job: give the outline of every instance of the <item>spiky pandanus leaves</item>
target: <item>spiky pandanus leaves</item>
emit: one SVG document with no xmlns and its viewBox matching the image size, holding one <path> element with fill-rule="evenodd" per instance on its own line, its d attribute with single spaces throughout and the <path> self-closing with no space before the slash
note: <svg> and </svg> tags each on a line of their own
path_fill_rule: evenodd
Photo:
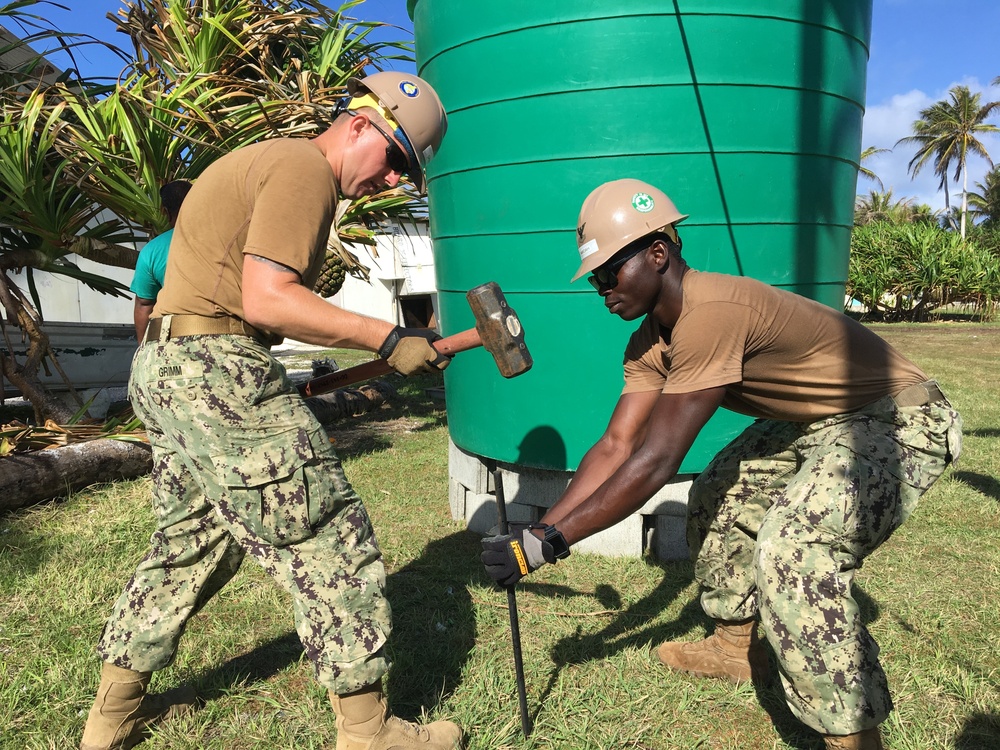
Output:
<svg viewBox="0 0 1000 750">
<path fill-rule="evenodd" d="M 346 15 L 362 1 L 350 0 L 336 10 L 309 0 L 292 5 L 274 0 L 209 0 L 168 3 L 163 0 L 137 0 L 126 4 L 114 19 L 119 29 L 132 39 L 136 59 L 132 78 L 125 84 L 130 93 L 144 100 L 136 112 L 158 111 L 162 116 L 152 123 L 185 142 L 185 152 L 192 160 L 200 154 L 204 162 L 245 144 L 273 137 L 314 136 L 329 126 L 333 111 L 346 94 L 347 79 L 365 74 L 366 67 L 380 68 L 390 60 L 411 60 L 409 43 L 369 41 L 370 32 L 386 24 L 356 20 Z M 374 228 L 396 216 L 409 217 L 419 200 L 402 190 L 388 190 L 375 196 L 341 203 L 328 251 L 330 258 L 324 277 L 330 282 L 348 273 L 367 280 L 367 269 L 347 246 L 358 242 L 374 248 Z M 205 165 L 192 162 L 184 174 L 173 173 L 172 178 L 197 176 Z M 193 100 L 198 94 L 197 107 L 180 107 L 177 102 Z"/>
<path fill-rule="evenodd" d="M 52 102 L 43 89 L 37 89 L 20 98 L 20 107 L 8 106 L 0 114 L 0 182 L 6 194 L 0 205 L 0 271 L 27 268 L 55 273 L 77 279 L 104 293 L 124 295 L 125 289 L 119 282 L 82 271 L 67 257 L 82 248 L 98 248 L 126 254 L 135 252 L 118 244 L 129 239 L 117 222 L 101 220 L 102 207 L 92 201 L 68 175 L 71 163 L 57 152 L 56 144 L 66 126 L 64 116 L 65 102 Z"/>
<path fill-rule="evenodd" d="M 110 211 L 99 228 L 81 232 L 58 232 L 56 245 L 70 245 L 87 258 L 132 267 L 136 253 L 121 247 L 129 240 L 166 230 L 157 188 L 174 179 L 194 179 L 214 160 L 237 147 L 275 136 L 313 136 L 328 126 L 333 109 L 345 94 L 346 80 L 393 59 L 409 59 L 409 43 L 368 41 L 370 32 L 386 24 L 353 20 L 347 15 L 361 0 L 349 0 L 336 11 L 311 0 L 290 4 L 281 0 L 128 0 L 116 16 L 109 16 L 132 42 L 135 60 L 123 68 L 118 84 L 95 98 L 96 88 L 60 82 L 45 94 L 44 100 L 60 112 L 49 146 L 61 160 L 62 181 L 73 186 L 76 195 Z M 348 269 L 359 275 L 357 258 L 342 247 L 359 239 L 373 245 L 371 228 L 395 215 L 408 215 L 411 199 L 382 201 L 369 199 L 350 207 L 330 250 L 342 256 Z M 354 220 L 367 211 L 366 221 Z"/>
<path fill-rule="evenodd" d="M 990 317 L 1000 296 L 1000 259 L 987 248 L 963 239 L 959 235 L 925 223 L 903 224 L 876 221 L 853 229 L 851 247 L 851 260 L 846 292 L 849 296 L 863 303 L 871 313 L 888 320 L 923 320 L 934 309 L 953 302 L 971 305 L 982 317 Z"/>
</svg>

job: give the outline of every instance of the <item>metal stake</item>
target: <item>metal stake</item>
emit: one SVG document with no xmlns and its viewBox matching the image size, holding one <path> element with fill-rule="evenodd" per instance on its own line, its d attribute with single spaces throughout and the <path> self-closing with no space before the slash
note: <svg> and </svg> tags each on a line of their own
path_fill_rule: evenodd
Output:
<svg viewBox="0 0 1000 750">
<path fill-rule="evenodd" d="M 517 608 L 515 586 L 511 585 L 506 587 L 513 649 L 514 661 L 519 702 L 522 732 L 525 738 L 529 736 L 533 728 L 531 718 L 528 711 L 526 691 Z M 496 468 L 493 472 L 501 534 L 505 535 L 509 533 L 509 526 L 506 513 L 505 501 L 502 484 L 501 470 Z"/>
</svg>

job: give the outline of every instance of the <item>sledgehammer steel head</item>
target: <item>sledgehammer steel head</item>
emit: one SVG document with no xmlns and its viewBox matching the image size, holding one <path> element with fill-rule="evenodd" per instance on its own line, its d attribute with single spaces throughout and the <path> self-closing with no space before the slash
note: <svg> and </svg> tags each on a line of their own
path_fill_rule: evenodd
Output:
<svg viewBox="0 0 1000 750">
<path fill-rule="evenodd" d="M 533 361 L 524 341 L 524 332 L 516 312 L 510 308 L 500 287 L 494 281 L 472 288 L 467 294 L 467 300 L 475 317 L 475 326 L 483 345 L 493 355 L 500 373 L 506 378 L 511 378 L 524 373 L 532 367 Z"/>
</svg>

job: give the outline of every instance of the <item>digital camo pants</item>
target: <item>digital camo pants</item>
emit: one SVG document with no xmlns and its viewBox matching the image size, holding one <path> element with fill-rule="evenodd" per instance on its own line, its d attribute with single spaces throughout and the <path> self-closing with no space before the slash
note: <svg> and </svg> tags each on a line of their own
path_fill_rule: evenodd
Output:
<svg viewBox="0 0 1000 750">
<path fill-rule="evenodd" d="M 138 671 L 155 671 L 171 663 L 188 619 L 233 577 L 247 553 L 291 596 L 297 632 L 321 684 L 341 695 L 378 681 L 388 667 L 382 650 L 390 630 L 391 610 L 384 596 L 385 572 L 367 512 L 349 483 L 323 429 L 291 386 L 282 366 L 249 337 L 197 336 L 147 343 L 135 354 L 129 392 L 135 411 L 145 422 L 153 449 L 153 507 L 158 521 L 149 552 L 117 601 L 97 649 L 103 660 Z"/>
<path fill-rule="evenodd" d="M 853 576 L 865 557 L 881 545 L 910 514 L 920 498 L 961 450 L 961 421 L 946 400 L 920 407 L 898 408 L 888 396 L 859 411 L 805 424 L 759 419 L 727 446 L 695 481 L 690 494 L 688 536 L 706 614 L 717 620 L 743 620 L 759 615 L 763 631 L 777 656 L 785 695 L 791 710 L 806 724 L 823 734 L 848 735 L 882 723 L 892 709 L 886 677 L 878 661 L 878 647 L 867 631 L 851 591 Z"/>
</svg>

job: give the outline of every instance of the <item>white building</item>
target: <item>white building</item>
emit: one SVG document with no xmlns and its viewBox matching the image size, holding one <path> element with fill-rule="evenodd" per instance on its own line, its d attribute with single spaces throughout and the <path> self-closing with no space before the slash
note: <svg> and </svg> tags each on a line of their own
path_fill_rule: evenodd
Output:
<svg viewBox="0 0 1000 750">
<path fill-rule="evenodd" d="M 66 372 L 75 389 L 86 392 L 123 387 L 127 382 L 132 356 L 137 346 L 133 321 L 133 297 L 114 297 L 96 292 L 79 281 L 35 270 L 34 277 L 46 329 L 60 365 Z M 375 252 L 363 246 L 351 248 L 369 270 L 370 282 L 348 277 L 341 291 L 329 300 L 338 307 L 400 325 L 436 327 L 438 318 L 433 256 L 427 223 L 420 221 L 403 226 L 395 225 L 390 231 L 377 235 Z M 70 256 L 83 270 L 117 280 L 127 287 L 131 282 L 133 270 L 101 265 L 76 256 Z M 51 368 L 41 381 L 55 393 L 68 390 L 60 374 Z M 22 272 L 12 278 L 23 291 L 28 289 L 26 273 Z M 5 382 L 4 397 L 17 397 L 19 393 Z M 297 342 L 286 341 L 282 349 L 295 349 Z M 17 350 L 16 329 L 7 329 L 16 336 L 13 344 Z"/>
</svg>

